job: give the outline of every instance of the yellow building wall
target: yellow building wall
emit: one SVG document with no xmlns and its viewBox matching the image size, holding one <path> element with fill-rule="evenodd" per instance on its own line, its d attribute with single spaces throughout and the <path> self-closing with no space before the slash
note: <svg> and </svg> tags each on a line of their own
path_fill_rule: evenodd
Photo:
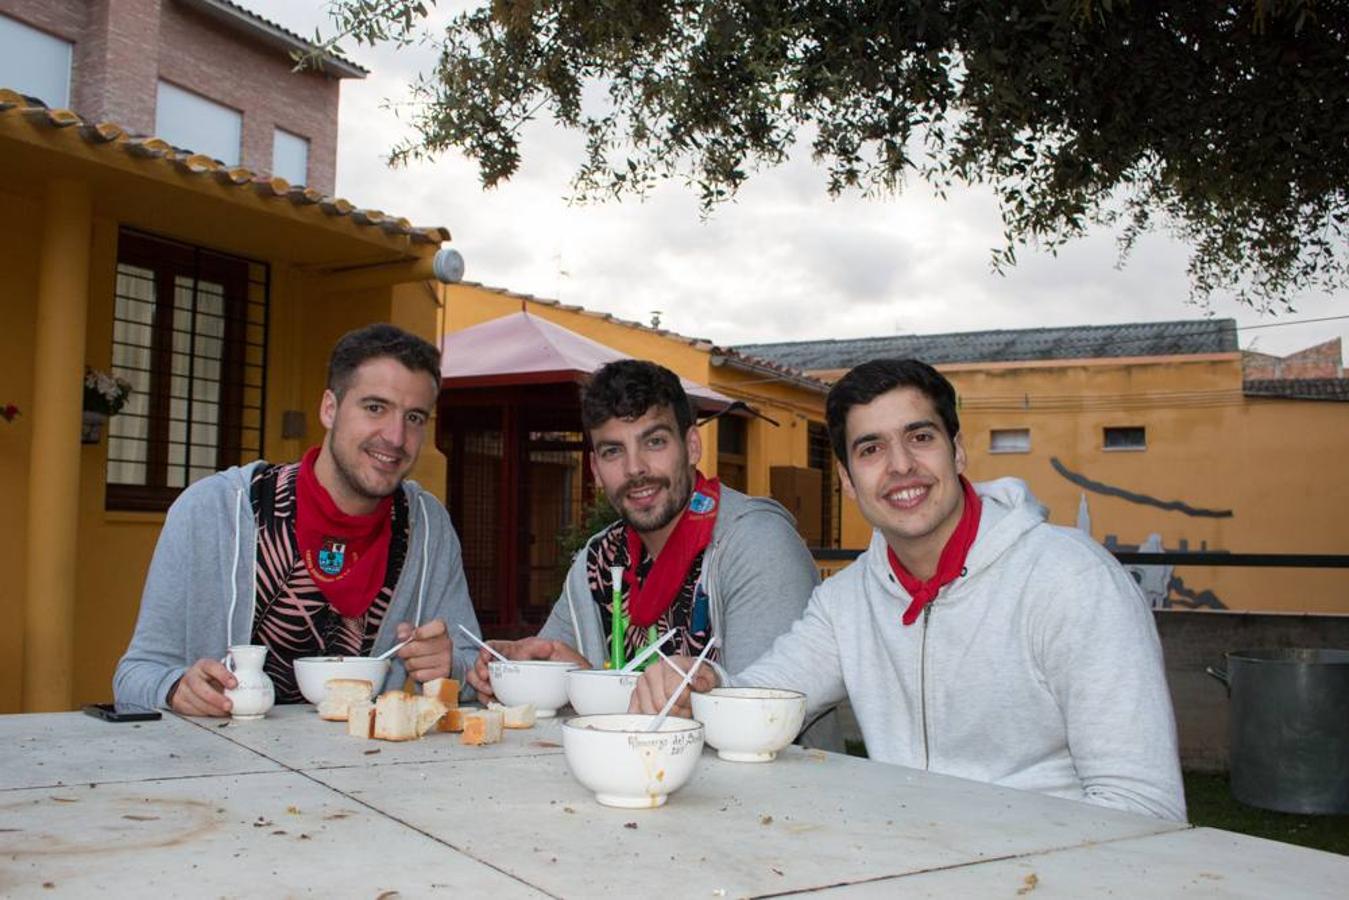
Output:
<svg viewBox="0 0 1349 900">
<path fill-rule="evenodd" d="M 1167 550 L 1204 548 L 1235 553 L 1298 553 L 1349 554 L 1349 489 L 1341 475 L 1349 448 L 1349 404 L 1243 397 L 1238 354 L 1206 358 L 1020 366 L 946 366 L 941 369 L 958 388 L 962 437 L 969 459 L 968 476 L 979 482 L 1009 475 L 1025 480 L 1058 525 L 1075 525 L 1081 496 L 1086 495 L 1093 537 L 1102 542 L 1112 534 L 1120 545 L 1138 545 L 1157 532 Z M 1210 593 L 1229 609 L 1311 612 L 1349 612 L 1349 570 L 1183 567 L 1174 571 L 1189 591 Z M 1178 501 L 1198 509 L 1232 511 L 1228 517 L 1197 516 L 1083 489 L 1055 469 L 1052 460 L 1091 481 L 1164 502 Z M 1144 426 L 1147 448 L 1141 451 L 1103 450 L 1104 427 Z M 990 430 L 1029 428 L 1032 447 L 1028 453 L 990 453 Z M 850 530 L 845 519 L 845 547 L 864 548 L 870 529 Z"/>
<path fill-rule="evenodd" d="M 272 264 L 264 456 L 279 461 L 294 459 L 323 436 L 317 409 L 325 382 L 327 357 L 333 343 L 344 331 L 375 321 L 390 321 L 431 338 L 435 333 L 437 313 L 436 293 L 420 284 L 319 297 L 306 295 L 307 280 L 283 263 Z M 142 585 L 165 516 L 160 513 L 107 512 L 104 507 L 107 440 L 82 447 L 77 570 L 73 700 L 76 705 L 111 699 L 111 676 L 134 628 Z M 6 574 L 0 585 L 0 615 L 9 626 L 0 630 L 0 714 L 22 710 L 24 584 L 26 560 L 27 477 L 30 436 L 25 415 L 10 423 L 0 422 L 0 566 Z M 41 218 L 41 205 L 23 197 L 0 193 L 7 215 L 0 218 L 0 268 L 4 293 L 0 308 L 0 404 L 14 403 L 27 412 L 32 394 L 34 315 L 40 230 L 30 226 Z M 106 370 L 111 364 L 113 297 L 118 223 L 96 216 L 92 239 L 86 362 Z M 437 495 L 444 498 L 444 461 L 429 438 L 414 476 Z M 289 408 L 303 410 L 308 428 L 303 439 L 281 438 L 282 413 Z"/>
<path fill-rule="evenodd" d="M 0 192 L 0 205 L 6 212 L 0 219 L 0 272 L 6 273 L 0 283 L 0 405 L 15 403 L 23 413 L 11 423 L 0 420 L 0 573 L 0 620 L 7 624 L 0 632 L 0 713 L 17 711 L 21 705 L 24 622 L 24 586 L 27 575 L 26 525 L 28 514 L 28 477 L 35 326 L 35 309 L 32 299 L 37 293 L 39 228 L 32 224 L 41 220 L 41 204 L 16 195 Z"/>
</svg>

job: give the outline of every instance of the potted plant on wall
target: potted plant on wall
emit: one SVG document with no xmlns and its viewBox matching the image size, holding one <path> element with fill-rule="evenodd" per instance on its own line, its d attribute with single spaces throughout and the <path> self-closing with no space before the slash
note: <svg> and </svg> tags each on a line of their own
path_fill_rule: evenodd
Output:
<svg viewBox="0 0 1349 900">
<path fill-rule="evenodd" d="M 108 417 L 120 413 L 132 391 L 132 386 L 126 379 L 86 366 L 84 381 L 82 443 L 96 443 L 101 439 L 102 426 Z"/>
</svg>

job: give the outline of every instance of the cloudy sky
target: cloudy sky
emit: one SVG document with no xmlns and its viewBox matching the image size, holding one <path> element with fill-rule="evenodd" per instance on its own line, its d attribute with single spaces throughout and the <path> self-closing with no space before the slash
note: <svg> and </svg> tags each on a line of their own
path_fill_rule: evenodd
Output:
<svg viewBox="0 0 1349 900">
<path fill-rule="evenodd" d="M 418 71 L 429 69 L 435 57 L 425 48 L 347 47 L 348 56 L 372 71 L 368 79 L 343 81 L 336 192 L 358 205 L 379 208 L 423 225 L 446 225 L 467 262 L 466 279 L 648 322 L 658 309 L 664 327 L 722 344 L 1196 318 L 1211 314 L 1239 320 L 1242 346 L 1284 354 L 1340 335 L 1349 344 L 1349 320 L 1251 328 L 1314 318 L 1349 316 L 1349 292 L 1298 298 L 1295 311 L 1265 316 L 1223 299 L 1204 309 L 1187 302 L 1186 247 L 1160 234 L 1144 239 L 1123 268 L 1117 268 L 1114 239 L 1103 231 L 1052 256 L 1022 249 L 1017 267 L 1004 277 L 990 272 L 990 249 L 1001 244 L 1001 222 L 990 194 L 974 189 L 955 192 L 941 202 L 917 182 L 890 198 L 827 197 L 824 174 L 801 152 L 787 165 L 753 176 L 734 203 L 719 209 L 710 221 L 700 221 L 695 193 L 679 184 L 665 185 L 645 201 L 583 206 L 568 203 L 568 185 L 582 154 L 579 138 L 543 121 L 526 133 L 521 171 L 504 187 L 482 191 L 474 163 L 452 152 L 432 162 L 390 170 L 386 154 L 408 130 L 397 111 Z M 245 6 L 304 35 L 330 31 L 322 0 L 241 0 Z"/>
</svg>

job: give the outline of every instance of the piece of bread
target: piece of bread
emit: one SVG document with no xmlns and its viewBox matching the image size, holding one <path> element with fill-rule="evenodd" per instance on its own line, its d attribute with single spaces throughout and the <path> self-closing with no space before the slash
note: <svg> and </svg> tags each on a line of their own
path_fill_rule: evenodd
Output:
<svg viewBox="0 0 1349 900">
<path fill-rule="evenodd" d="M 448 678 L 437 678 L 422 684 L 423 695 L 437 699 L 444 704 L 447 709 L 457 708 L 459 704 L 460 684 L 457 680 Z"/>
<path fill-rule="evenodd" d="M 375 705 L 367 699 L 359 703 L 352 703 L 348 709 L 347 730 L 349 735 L 368 739 L 373 738 L 373 734 L 375 718 Z"/>
<path fill-rule="evenodd" d="M 488 709 L 499 711 L 503 716 L 503 724 L 506 729 L 525 729 L 532 728 L 536 721 L 536 708 L 531 704 L 509 707 L 494 703 L 489 703 Z"/>
<path fill-rule="evenodd" d="M 481 745 L 499 742 L 502 737 L 504 718 L 499 710 L 486 709 L 470 712 L 464 716 L 463 729 L 460 739 L 462 745 Z"/>
<path fill-rule="evenodd" d="M 419 696 L 415 698 L 416 710 L 416 735 L 420 737 L 433 729 L 446 714 L 448 710 L 444 703 L 435 697 Z"/>
<path fill-rule="evenodd" d="M 418 705 L 415 697 L 399 691 L 390 691 L 381 695 L 375 703 L 375 716 L 373 730 L 373 738 L 391 741 L 402 741 L 413 740 L 417 738 Z"/>
<path fill-rule="evenodd" d="M 348 717 L 348 709 L 352 704 L 369 701 L 374 692 L 374 685 L 370 681 L 362 679 L 343 679 L 336 678 L 325 681 L 325 696 L 318 706 L 318 713 L 322 719 L 333 721 L 346 721 Z"/>
<path fill-rule="evenodd" d="M 463 722 L 466 715 L 477 711 L 476 709 L 456 707 L 447 710 L 445 714 L 436 725 L 436 731 L 455 733 L 463 731 Z"/>
</svg>

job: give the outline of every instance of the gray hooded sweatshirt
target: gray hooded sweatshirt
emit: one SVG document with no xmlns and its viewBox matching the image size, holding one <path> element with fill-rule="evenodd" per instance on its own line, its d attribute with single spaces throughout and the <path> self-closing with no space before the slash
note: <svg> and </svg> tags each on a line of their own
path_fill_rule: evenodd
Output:
<svg viewBox="0 0 1349 900">
<path fill-rule="evenodd" d="M 128 649 L 116 668 L 113 685 L 116 702 L 152 707 L 166 707 L 168 691 L 194 662 L 202 658 L 221 659 L 230 645 L 251 643 L 253 632 L 257 529 L 250 499 L 250 483 L 261 461 L 220 472 L 194 483 L 182 493 L 169 509 L 145 582 L 137 624 Z M 451 676 L 463 682 L 466 667 L 476 658 L 476 647 L 455 627 L 460 624 L 480 635 L 467 590 L 459 542 L 443 505 L 414 482 L 405 481 L 402 486 L 409 504 L 410 538 L 404 564 L 371 652 L 375 656 L 396 644 L 396 625 L 404 621 L 419 625 L 437 618 L 447 623 L 454 645 Z M 407 676 L 402 662 L 395 657 L 383 690 L 400 688 Z"/>
<path fill-rule="evenodd" d="M 700 573 L 700 584 L 708 596 L 712 632 L 720 641 L 721 665 L 733 672 L 759 658 L 800 617 L 819 578 L 813 558 L 796 531 L 793 517 L 779 504 L 771 499 L 750 497 L 723 485 L 720 498 L 721 507 Z M 598 605 L 594 602 L 587 580 L 586 559 L 589 547 L 603 531 L 575 556 L 562 591 L 538 636 L 572 645 L 596 667 L 602 666 L 609 650 Z M 842 740 L 836 714 L 825 716 L 823 707 L 808 718 L 802 744 L 841 751 Z"/>
<path fill-rule="evenodd" d="M 856 562 L 815 589 L 804 616 L 762 660 L 727 679 L 730 684 L 793 688 L 807 693 L 809 709 L 850 698 L 871 759 L 1183 821 L 1185 814 L 1175 723 L 1154 619 L 1135 582 L 1107 552 L 1079 530 L 1047 525 L 1045 511 L 1020 480 L 1007 478 L 974 486 L 982 499 L 981 521 L 962 576 L 943 588 L 915 624 L 905 627 L 900 620 L 911 599 L 890 571 L 884 537 L 876 531 L 867 550 Z"/>
</svg>

